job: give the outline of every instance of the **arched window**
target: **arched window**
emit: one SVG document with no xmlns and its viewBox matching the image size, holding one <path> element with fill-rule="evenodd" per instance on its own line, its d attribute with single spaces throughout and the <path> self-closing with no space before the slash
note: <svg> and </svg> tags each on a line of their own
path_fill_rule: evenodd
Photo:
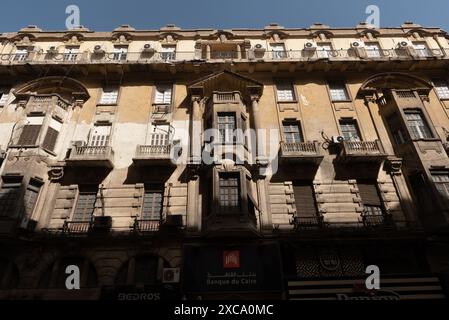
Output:
<svg viewBox="0 0 449 320">
<path fill-rule="evenodd" d="M 143 255 L 141 256 L 134 257 L 124 263 L 117 274 L 115 283 L 118 285 L 152 285 L 161 283 L 162 279 L 162 274 L 163 268 L 167 268 L 171 266 L 162 258 L 154 255 Z"/>
<path fill-rule="evenodd" d="M 0 289 L 12 289 L 17 288 L 17 287 L 19 280 L 19 272 L 15 264 L 11 261 L 6 259 L 1 259 L 0 257 Z"/>
<path fill-rule="evenodd" d="M 87 259 L 80 257 L 65 257 L 53 263 L 43 274 L 40 280 L 39 284 L 39 288 L 66 288 L 65 282 L 69 274 L 66 274 L 66 268 L 71 265 L 79 267 L 80 273 L 80 288 L 90 288 L 97 287 L 97 274 L 95 268 L 91 262 Z"/>
</svg>

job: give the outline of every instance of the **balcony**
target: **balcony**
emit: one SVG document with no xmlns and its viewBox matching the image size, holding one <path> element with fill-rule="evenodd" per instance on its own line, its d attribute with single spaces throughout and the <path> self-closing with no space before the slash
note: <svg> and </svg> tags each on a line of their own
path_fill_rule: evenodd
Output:
<svg viewBox="0 0 449 320">
<path fill-rule="evenodd" d="M 173 145 L 171 142 L 167 144 L 159 145 L 138 145 L 136 149 L 136 153 L 134 159 L 133 157 L 133 162 L 137 165 L 141 166 L 150 165 L 173 165 L 172 157 L 171 157 Z"/>
<path fill-rule="evenodd" d="M 343 141 L 341 144 L 341 152 L 339 156 L 339 160 L 343 162 L 372 162 L 379 163 L 386 159 L 387 155 L 385 153 L 382 145 L 379 139 L 374 141 Z"/>
<path fill-rule="evenodd" d="M 319 142 L 315 141 L 313 142 L 281 142 L 281 147 L 280 151 L 281 161 L 285 162 L 296 163 L 307 163 L 318 164 L 323 160 L 323 155 L 321 155 Z"/>
<path fill-rule="evenodd" d="M 283 61 L 302 62 L 322 60 L 349 61 L 374 61 L 379 60 L 383 61 L 448 59 L 449 55 L 449 48 L 431 48 L 410 50 L 404 49 L 363 49 L 360 51 L 356 51 L 352 48 L 347 49 L 331 50 L 299 50 L 279 51 L 257 50 L 248 49 L 241 52 L 224 50 L 225 51 L 211 51 L 209 56 L 195 51 L 173 52 L 148 52 L 144 51 L 136 52 L 129 52 L 125 54 L 115 52 L 97 53 L 93 52 L 67 53 L 51 53 L 40 51 L 34 51 L 27 53 L 14 53 L 0 54 L 0 65 L 51 64 L 138 64 L 169 63 L 187 61 L 213 61 L 222 60 L 245 61 Z"/>
<path fill-rule="evenodd" d="M 62 233 L 68 235 L 87 235 L 89 232 L 92 226 L 92 220 L 80 221 L 70 221 L 66 220 L 62 228 Z"/>
<path fill-rule="evenodd" d="M 362 214 L 357 221 L 326 221 L 323 216 L 301 217 L 294 217 L 291 223 L 293 225 L 295 232 L 301 232 L 314 231 L 331 233 L 364 232 L 374 231 L 372 232 L 384 231 L 419 230 L 416 222 L 408 220 L 395 220 L 391 214 L 384 214 L 370 215 Z"/>
<path fill-rule="evenodd" d="M 133 231 L 137 233 L 155 233 L 159 231 L 160 230 L 161 222 L 160 220 L 148 219 L 140 219 L 136 218 L 133 225 Z"/>
<path fill-rule="evenodd" d="M 114 153 L 111 146 L 75 146 L 71 148 L 69 156 L 65 161 L 66 161 L 67 166 L 76 167 L 94 167 L 113 168 L 113 159 Z"/>
</svg>

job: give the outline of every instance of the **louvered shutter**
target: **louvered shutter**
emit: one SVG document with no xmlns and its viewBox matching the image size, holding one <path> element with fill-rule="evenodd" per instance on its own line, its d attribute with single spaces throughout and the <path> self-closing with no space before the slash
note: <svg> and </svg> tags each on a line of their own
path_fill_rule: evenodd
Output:
<svg viewBox="0 0 449 320">
<path fill-rule="evenodd" d="M 313 186 L 311 182 L 294 182 L 293 188 L 296 206 L 297 211 L 297 215 L 301 217 L 309 217 L 317 215 L 317 210 L 314 192 Z"/>
<path fill-rule="evenodd" d="M 56 130 L 50 127 L 47 130 L 47 131 L 43 144 L 43 148 L 52 151 L 54 150 L 59 132 Z"/>
<path fill-rule="evenodd" d="M 377 187 L 375 183 L 368 183 L 362 182 L 364 183 L 358 183 L 358 187 L 362 201 L 363 204 L 366 205 L 380 206 L 381 204 L 381 199 L 380 199 Z"/>
<path fill-rule="evenodd" d="M 35 145 L 40 131 L 41 125 L 25 125 L 23 128 L 22 132 L 19 139 L 18 144 L 22 146 L 30 146 Z"/>
</svg>

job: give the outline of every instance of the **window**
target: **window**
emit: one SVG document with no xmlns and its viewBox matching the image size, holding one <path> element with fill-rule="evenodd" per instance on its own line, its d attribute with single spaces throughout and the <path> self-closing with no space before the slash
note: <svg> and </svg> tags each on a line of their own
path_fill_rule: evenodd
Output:
<svg viewBox="0 0 449 320">
<path fill-rule="evenodd" d="M 218 113 L 218 120 L 219 142 L 222 143 L 233 143 L 235 139 L 234 138 L 234 132 L 236 128 L 236 118 L 235 113 Z"/>
<path fill-rule="evenodd" d="M 57 120 L 53 118 L 52 118 L 49 125 L 48 129 L 43 142 L 43 148 L 50 151 L 54 151 L 54 149 L 56 145 L 57 139 L 62 126 L 62 123 Z"/>
<path fill-rule="evenodd" d="M 387 124 L 395 142 L 398 145 L 405 143 L 407 140 L 407 136 L 400 121 L 400 119 L 397 113 L 395 113 L 391 115 L 386 119 Z"/>
<path fill-rule="evenodd" d="M 219 173 L 219 199 L 220 211 L 223 213 L 239 213 L 240 207 L 240 179 L 238 173 Z"/>
<path fill-rule="evenodd" d="M 281 43 L 277 43 L 279 44 L 271 44 L 272 56 L 273 59 L 283 59 L 287 57 L 287 54 L 285 49 L 285 45 Z"/>
<path fill-rule="evenodd" d="M 295 121 L 284 121 L 283 124 L 284 138 L 286 143 L 290 143 L 303 142 L 302 132 L 301 131 L 299 122 Z"/>
<path fill-rule="evenodd" d="M 37 116 L 35 117 L 28 117 L 27 119 L 28 123 L 23 127 L 21 134 L 19 138 L 18 145 L 23 146 L 35 146 L 37 142 L 44 118 L 45 117 Z"/>
<path fill-rule="evenodd" d="M 323 44 L 317 44 L 317 57 L 320 58 L 328 58 L 331 56 L 332 52 L 332 47 L 330 43 L 325 44 L 321 43 Z"/>
<path fill-rule="evenodd" d="M 101 105 L 113 105 L 117 104 L 119 89 L 116 87 L 105 87 L 107 88 L 103 88 L 103 89 L 99 103 Z"/>
<path fill-rule="evenodd" d="M 367 57 L 372 58 L 377 58 L 381 57 L 381 49 L 379 44 L 377 43 L 365 43 L 365 50 Z"/>
<path fill-rule="evenodd" d="M 426 43 L 427 42 L 413 42 L 414 49 L 416 53 L 417 56 L 422 57 L 431 57 L 432 55 Z"/>
<path fill-rule="evenodd" d="M 383 213 L 382 204 L 377 185 L 377 183 L 373 181 L 357 180 L 357 184 L 362 202 L 364 207 L 363 215 L 371 216 L 374 215 L 382 215 Z"/>
<path fill-rule="evenodd" d="M 441 196 L 445 198 L 449 199 L 449 174 L 447 173 L 432 173 L 432 179 L 435 184 L 436 188 Z"/>
<path fill-rule="evenodd" d="M 79 186 L 79 192 L 78 197 L 75 209 L 73 214 L 72 221 L 90 221 L 94 211 L 95 207 L 95 203 L 97 198 L 98 186 L 96 185 L 90 185 L 85 186 Z"/>
<path fill-rule="evenodd" d="M 172 96 L 172 86 L 170 85 L 158 85 L 156 87 L 155 102 L 153 103 L 158 104 L 171 104 Z"/>
<path fill-rule="evenodd" d="M 404 112 L 407 125 L 411 135 L 412 139 L 426 139 L 433 138 L 432 134 L 428 125 L 424 118 L 421 110 L 408 110 Z"/>
<path fill-rule="evenodd" d="M 109 146 L 110 134 L 111 126 L 109 125 L 96 125 L 94 128 L 89 140 L 89 145 L 92 146 Z"/>
<path fill-rule="evenodd" d="M 78 57 L 79 51 L 79 47 L 66 47 L 64 53 L 63 57 L 64 61 L 76 61 Z"/>
<path fill-rule="evenodd" d="M 345 141 L 361 141 L 360 133 L 358 127 L 357 123 L 356 121 L 352 119 L 347 119 L 349 120 L 340 120 L 340 126 L 342 134 L 343 138 L 344 137 Z"/>
<path fill-rule="evenodd" d="M 449 99 L 449 89 L 447 81 L 443 80 L 435 80 L 433 81 L 435 88 L 435 89 L 439 98 L 443 100 L 444 99 Z"/>
<path fill-rule="evenodd" d="M 13 57 L 13 61 L 19 61 L 17 62 L 24 61 L 28 58 L 29 52 L 28 48 L 24 47 L 18 47 L 15 52 Z"/>
<path fill-rule="evenodd" d="M 282 102 L 289 101 L 295 101 L 294 86 L 290 83 L 278 83 L 277 85 L 276 83 L 277 97 L 278 101 Z"/>
<path fill-rule="evenodd" d="M 162 186 L 145 185 L 144 197 L 143 199 L 142 214 L 141 218 L 145 220 L 159 220 L 161 219 L 163 204 L 163 195 L 164 191 Z"/>
<path fill-rule="evenodd" d="M 161 59 L 165 61 L 174 60 L 176 55 L 176 46 L 162 46 L 161 51 Z"/>
<path fill-rule="evenodd" d="M 113 56 L 113 60 L 120 61 L 127 60 L 128 46 L 114 46 Z"/>
<path fill-rule="evenodd" d="M 330 83 L 329 84 L 329 88 L 332 102 L 333 101 L 348 101 L 350 100 L 349 95 L 347 91 L 346 86 L 343 82 L 332 82 Z"/>
<path fill-rule="evenodd" d="M 43 182 L 35 179 L 30 179 L 30 182 L 25 192 L 23 202 L 24 208 L 23 216 L 26 217 L 31 217 L 33 213 L 35 206 L 37 202 L 41 186 L 42 186 Z"/>
<path fill-rule="evenodd" d="M 293 184 L 293 188 L 295 201 L 297 212 L 297 216 L 302 217 L 313 217 L 317 216 L 317 209 L 316 202 L 313 185 L 312 181 L 295 181 Z"/>
<path fill-rule="evenodd" d="M 8 101 L 9 97 L 9 92 L 10 92 L 9 88 L 0 88 L 0 107 L 3 106 L 5 106 Z"/>
<path fill-rule="evenodd" d="M 18 200 L 21 185 L 23 177 L 21 176 L 3 176 L 3 182 L 2 187 L 0 191 L 0 217 L 12 217 L 15 215 L 15 211 Z"/>
</svg>

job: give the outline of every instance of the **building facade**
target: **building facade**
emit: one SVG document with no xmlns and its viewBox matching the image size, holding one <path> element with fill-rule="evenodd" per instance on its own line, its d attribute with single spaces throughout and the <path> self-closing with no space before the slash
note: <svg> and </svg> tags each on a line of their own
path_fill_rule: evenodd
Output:
<svg viewBox="0 0 449 320">
<path fill-rule="evenodd" d="M 0 225 L 0 299 L 310 299 L 346 299 L 371 298 L 400 299 L 443 298 L 449 277 L 448 225 L 449 221 L 449 34 L 438 28 L 427 28 L 408 22 L 397 28 L 374 29 L 362 23 L 353 28 L 333 28 L 319 23 L 303 29 L 288 29 L 273 23 L 262 29 L 184 30 L 170 24 L 158 30 L 136 30 L 126 24 L 110 32 L 93 32 L 85 28 L 56 32 L 44 31 L 35 26 L 0 35 L 0 144 L 1 154 Z M 367 265 L 379 266 L 382 290 L 368 292 L 362 286 Z M 81 290 L 66 290 L 67 268 L 71 264 L 80 269 Z"/>
</svg>

